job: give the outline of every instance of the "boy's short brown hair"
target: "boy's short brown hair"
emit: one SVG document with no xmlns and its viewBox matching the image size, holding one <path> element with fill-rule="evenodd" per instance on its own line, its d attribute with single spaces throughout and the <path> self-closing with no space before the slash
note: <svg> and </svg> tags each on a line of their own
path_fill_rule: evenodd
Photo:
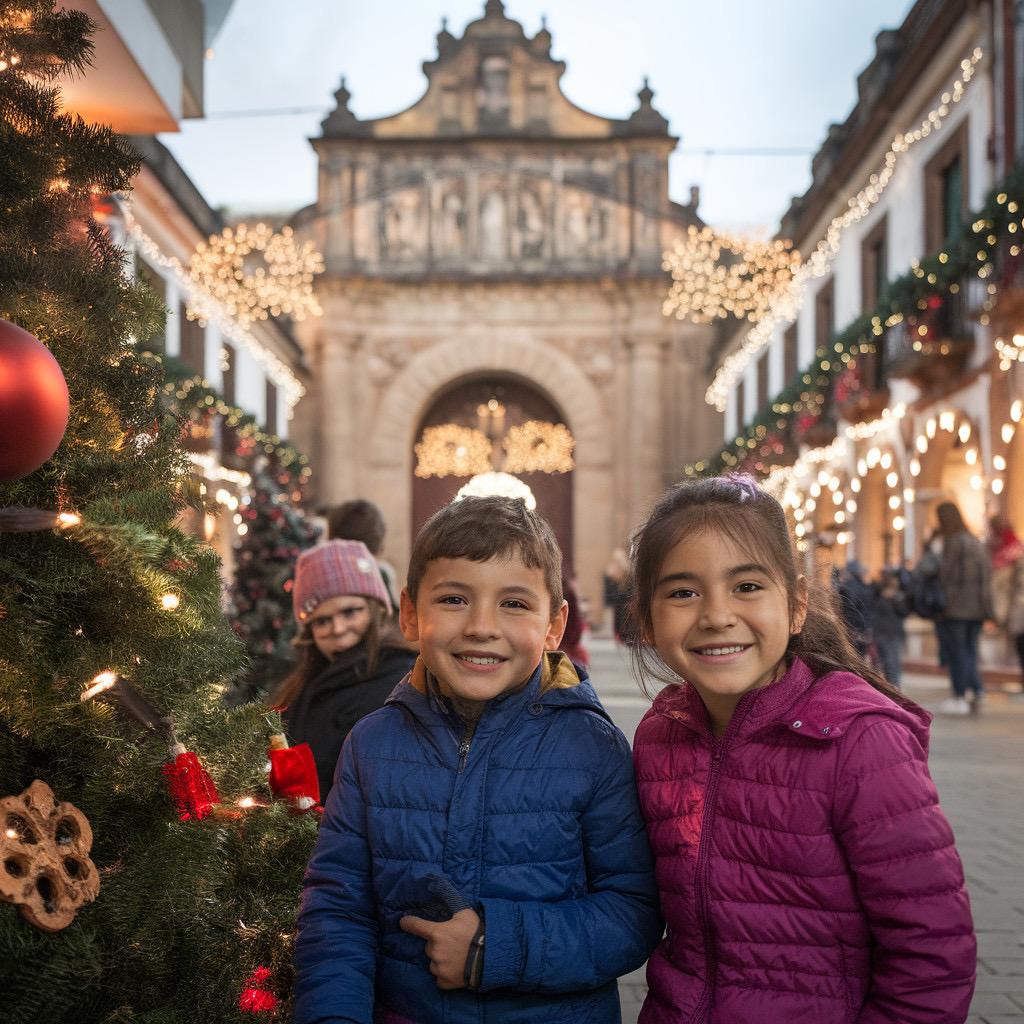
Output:
<svg viewBox="0 0 1024 1024">
<path fill-rule="evenodd" d="M 476 562 L 484 562 L 495 557 L 517 555 L 528 568 L 542 570 L 551 600 L 550 615 L 554 615 L 562 605 L 562 554 L 549 524 L 542 516 L 528 509 L 522 499 L 497 496 L 460 498 L 435 513 L 423 526 L 415 539 L 408 569 L 407 588 L 410 597 L 415 603 L 419 586 L 430 562 L 443 558 L 463 558 Z"/>
</svg>

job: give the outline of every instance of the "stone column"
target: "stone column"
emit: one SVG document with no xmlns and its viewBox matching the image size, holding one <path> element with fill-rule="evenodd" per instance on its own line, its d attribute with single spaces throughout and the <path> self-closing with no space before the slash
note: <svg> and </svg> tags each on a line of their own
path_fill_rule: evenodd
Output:
<svg viewBox="0 0 1024 1024">
<path fill-rule="evenodd" d="M 325 335 L 320 380 L 318 384 L 321 411 L 320 464 L 316 469 L 318 480 L 317 493 L 326 503 L 335 504 L 356 496 L 356 465 L 366 441 L 357 436 L 354 355 L 359 338 L 353 335 L 329 330 Z"/>
<path fill-rule="evenodd" d="M 663 391 L 663 361 L 664 339 L 656 336 L 632 337 L 627 342 L 630 355 L 630 394 L 628 431 L 629 443 L 626 455 L 628 463 L 630 530 L 634 529 L 644 518 L 652 502 L 661 490 L 663 423 L 662 395 Z"/>
</svg>

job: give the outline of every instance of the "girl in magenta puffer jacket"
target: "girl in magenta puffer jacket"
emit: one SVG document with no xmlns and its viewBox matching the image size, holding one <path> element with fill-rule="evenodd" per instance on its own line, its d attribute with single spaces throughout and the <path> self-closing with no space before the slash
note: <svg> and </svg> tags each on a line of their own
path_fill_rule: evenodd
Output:
<svg viewBox="0 0 1024 1024">
<path fill-rule="evenodd" d="M 642 674 L 668 681 L 637 730 L 634 749 L 638 788 L 653 851 L 667 933 L 648 965 L 649 992 L 639 1024 L 959 1024 L 966 1019 L 974 985 L 976 946 L 961 864 L 926 766 L 929 715 L 892 688 L 856 655 L 825 594 L 815 595 L 797 569 L 783 508 L 748 478 L 737 476 L 678 484 L 662 498 L 637 536 L 634 551 L 636 654 Z"/>
</svg>

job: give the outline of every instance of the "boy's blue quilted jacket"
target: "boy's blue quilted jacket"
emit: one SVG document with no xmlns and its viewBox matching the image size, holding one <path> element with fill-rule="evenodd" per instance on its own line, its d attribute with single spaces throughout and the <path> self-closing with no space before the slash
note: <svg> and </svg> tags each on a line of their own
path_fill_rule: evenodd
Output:
<svg viewBox="0 0 1024 1024">
<path fill-rule="evenodd" d="M 466 753 L 460 756 L 461 723 L 439 698 L 428 695 L 422 663 L 397 687 L 385 707 L 360 721 L 346 741 L 306 877 L 296 950 L 295 1024 L 617 1024 L 619 1017 L 616 977 L 640 967 L 657 943 L 662 930 L 650 854 L 638 807 L 629 746 L 602 708 L 588 680 L 579 680 L 567 657 L 548 654 L 524 689 L 487 706 Z M 485 968 L 480 991 L 437 989 L 421 939 L 400 931 L 398 921 L 430 900 L 429 875 L 445 875 L 486 918 Z"/>
</svg>

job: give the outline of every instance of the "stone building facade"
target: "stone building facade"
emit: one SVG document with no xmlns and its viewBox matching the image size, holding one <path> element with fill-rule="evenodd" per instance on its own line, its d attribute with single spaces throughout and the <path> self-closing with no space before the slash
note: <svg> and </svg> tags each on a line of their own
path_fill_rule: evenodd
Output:
<svg viewBox="0 0 1024 1024">
<path fill-rule="evenodd" d="M 528 474 L 541 510 L 552 519 L 586 595 L 598 599 L 602 569 L 612 548 L 623 543 L 653 497 L 691 458 L 709 449 L 722 427 L 695 385 L 706 375 L 710 329 L 665 319 L 661 311 L 667 285 L 661 254 L 696 218 L 696 194 L 689 207 L 673 203 L 668 196 L 668 158 L 677 143 L 645 82 L 637 108 L 626 120 L 597 116 L 574 105 L 559 88 L 566 64 L 551 57 L 547 27 L 530 37 L 492 0 L 459 39 L 442 27 L 436 59 L 423 65 L 429 83 L 423 98 L 402 113 L 369 121 L 353 116 L 344 80 L 320 136 L 311 141 L 319 157 L 318 200 L 294 218 L 296 230 L 313 240 L 326 257 L 318 292 L 324 315 L 301 332 L 313 379 L 293 432 L 313 458 L 318 501 L 327 504 L 362 495 L 380 503 L 389 521 L 388 557 L 402 567 L 421 519 L 467 481 L 448 477 L 440 490 L 415 476 L 414 447 L 433 410 L 465 408 L 467 424 L 489 396 L 509 396 L 510 422 L 528 415 L 527 391 L 568 426 L 575 440 L 575 467 L 560 487 L 546 487 L 541 473 Z"/>
</svg>

